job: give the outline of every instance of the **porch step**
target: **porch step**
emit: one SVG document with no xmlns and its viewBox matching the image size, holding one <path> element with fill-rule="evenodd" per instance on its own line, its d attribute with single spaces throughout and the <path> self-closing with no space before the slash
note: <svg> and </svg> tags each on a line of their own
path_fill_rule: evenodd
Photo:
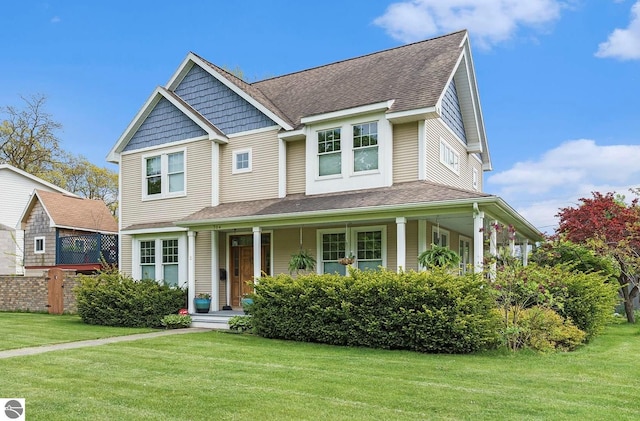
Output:
<svg viewBox="0 0 640 421">
<path fill-rule="evenodd" d="M 218 312 L 200 313 L 194 313 L 190 314 L 192 320 L 191 327 L 205 328 L 223 330 L 229 330 L 228 322 L 231 317 L 245 314 L 241 311 L 216 311 Z"/>
</svg>

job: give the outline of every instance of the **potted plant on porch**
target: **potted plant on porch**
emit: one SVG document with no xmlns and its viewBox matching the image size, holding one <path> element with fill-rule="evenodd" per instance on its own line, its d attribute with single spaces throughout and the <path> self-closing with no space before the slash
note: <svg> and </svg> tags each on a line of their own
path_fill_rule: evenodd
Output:
<svg viewBox="0 0 640 421">
<path fill-rule="evenodd" d="M 292 254 L 289 263 L 289 270 L 290 274 L 297 273 L 301 271 L 311 271 L 315 269 L 316 264 L 316 260 L 308 250 L 300 248 L 298 252 Z"/>
<path fill-rule="evenodd" d="M 211 294 L 205 293 L 199 293 L 194 299 L 194 305 L 197 313 L 208 313 L 210 308 L 211 302 Z"/>
</svg>

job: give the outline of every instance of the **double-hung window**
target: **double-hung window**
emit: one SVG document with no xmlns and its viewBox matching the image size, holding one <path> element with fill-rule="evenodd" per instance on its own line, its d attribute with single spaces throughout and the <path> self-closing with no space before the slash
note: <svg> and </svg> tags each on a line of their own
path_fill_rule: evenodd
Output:
<svg viewBox="0 0 640 421">
<path fill-rule="evenodd" d="M 154 239 L 142 240 L 138 241 L 140 279 L 162 280 L 169 285 L 178 287 L 180 279 L 180 247 L 178 238 L 168 238 L 166 239 Z"/>
<path fill-rule="evenodd" d="M 448 230 L 445 230 L 435 226 L 432 230 L 432 244 L 443 247 L 449 247 L 450 234 Z"/>
<path fill-rule="evenodd" d="M 369 123 L 358 124 L 353 126 L 353 142 L 354 164 L 354 172 L 374 170 L 378 170 L 378 135 L 377 122 L 367 122 Z"/>
<path fill-rule="evenodd" d="M 332 128 L 332 129 L 317 131 L 318 141 L 319 176 L 323 176 L 340 174 L 342 170 L 341 165 L 341 128 Z"/>
<path fill-rule="evenodd" d="M 356 255 L 358 268 L 362 270 L 370 269 L 371 270 L 377 270 L 379 266 L 383 266 L 383 232 L 380 230 L 370 230 L 356 231 L 356 246 L 357 250 Z"/>
<path fill-rule="evenodd" d="M 321 234 L 321 243 L 322 257 L 320 265 L 320 269 L 321 273 L 337 273 L 343 275 L 346 273 L 346 267 L 338 262 L 338 260 L 346 256 L 346 235 L 344 231 L 340 232 L 327 232 Z"/>
<path fill-rule="evenodd" d="M 447 143 L 441 139 L 440 142 L 440 159 L 441 163 L 457 174 L 459 174 L 459 154 Z"/>
<path fill-rule="evenodd" d="M 185 154 L 183 150 L 178 152 L 166 153 L 158 155 L 144 157 L 145 178 L 144 187 L 144 197 L 155 198 L 178 196 L 185 192 Z"/>
</svg>

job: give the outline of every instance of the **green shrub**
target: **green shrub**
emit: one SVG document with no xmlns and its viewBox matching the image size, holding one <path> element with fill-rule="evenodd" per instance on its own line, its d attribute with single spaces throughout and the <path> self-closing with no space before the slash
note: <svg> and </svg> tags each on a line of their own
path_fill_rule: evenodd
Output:
<svg viewBox="0 0 640 421">
<path fill-rule="evenodd" d="M 600 333 L 609 321 L 618 300 L 618 285 L 607 281 L 607 277 L 598 272 L 586 273 L 572 270 L 564 264 L 551 267 L 543 267 L 532 264 L 527 267 L 525 272 L 529 279 L 535 280 L 544 286 L 554 298 L 551 308 L 563 317 L 570 319 L 575 326 L 586 333 L 587 342 Z"/>
<path fill-rule="evenodd" d="M 512 324 L 514 318 L 510 311 L 509 323 L 504 333 L 510 343 L 516 345 L 516 349 L 527 348 L 542 352 L 559 350 L 564 351 L 571 351 L 584 342 L 586 334 L 575 326 L 570 320 L 565 320 L 552 309 L 540 306 L 534 306 L 520 311 L 517 325 Z"/>
<path fill-rule="evenodd" d="M 491 293 L 482 279 L 473 275 L 455 276 L 443 270 L 420 272 L 361 271 L 352 268 L 349 276 L 307 274 L 296 278 L 286 275 L 262 278 L 255 288 L 254 303 L 251 312 L 256 333 L 265 337 L 343 345 L 390 349 L 406 349 L 424 352 L 457 353 L 472 352 L 493 347 L 497 344 L 497 316 L 492 310 L 494 303 Z"/>
<path fill-rule="evenodd" d="M 171 329 L 186 328 L 190 327 L 192 321 L 191 317 L 187 314 L 172 314 L 164 316 L 161 320 L 161 324 L 167 329 Z"/>
<path fill-rule="evenodd" d="M 184 307 L 186 302 L 186 290 L 167 286 L 151 280 L 137 281 L 116 271 L 102 272 L 95 276 L 79 276 L 79 284 L 74 290 L 77 302 L 78 312 L 84 322 L 88 324 L 112 326 L 135 327 L 162 327 L 161 319 L 166 315 L 177 313 L 179 309 Z"/>
<path fill-rule="evenodd" d="M 234 316 L 229 319 L 228 323 L 230 331 L 240 332 L 238 333 L 247 332 L 253 332 L 253 320 L 251 316 Z"/>
</svg>

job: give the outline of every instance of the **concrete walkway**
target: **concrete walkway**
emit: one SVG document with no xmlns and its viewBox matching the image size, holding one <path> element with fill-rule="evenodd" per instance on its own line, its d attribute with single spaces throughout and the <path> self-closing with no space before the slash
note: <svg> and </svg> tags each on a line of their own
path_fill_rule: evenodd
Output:
<svg viewBox="0 0 640 421">
<path fill-rule="evenodd" d="M 112 343 L 131 341 L 153 338 L 162 336 L 191 333 L 204 332 L 208 332 L 212 329 L 200 328 L 185 328 L 183 329 L 171 329 L 154 332 L 111 337 L 98 339 L 54 344 L 0 351 L 0 359 L 39 354 L 53 351 L 79 348 L 97 346 Z"/>
</svg>

